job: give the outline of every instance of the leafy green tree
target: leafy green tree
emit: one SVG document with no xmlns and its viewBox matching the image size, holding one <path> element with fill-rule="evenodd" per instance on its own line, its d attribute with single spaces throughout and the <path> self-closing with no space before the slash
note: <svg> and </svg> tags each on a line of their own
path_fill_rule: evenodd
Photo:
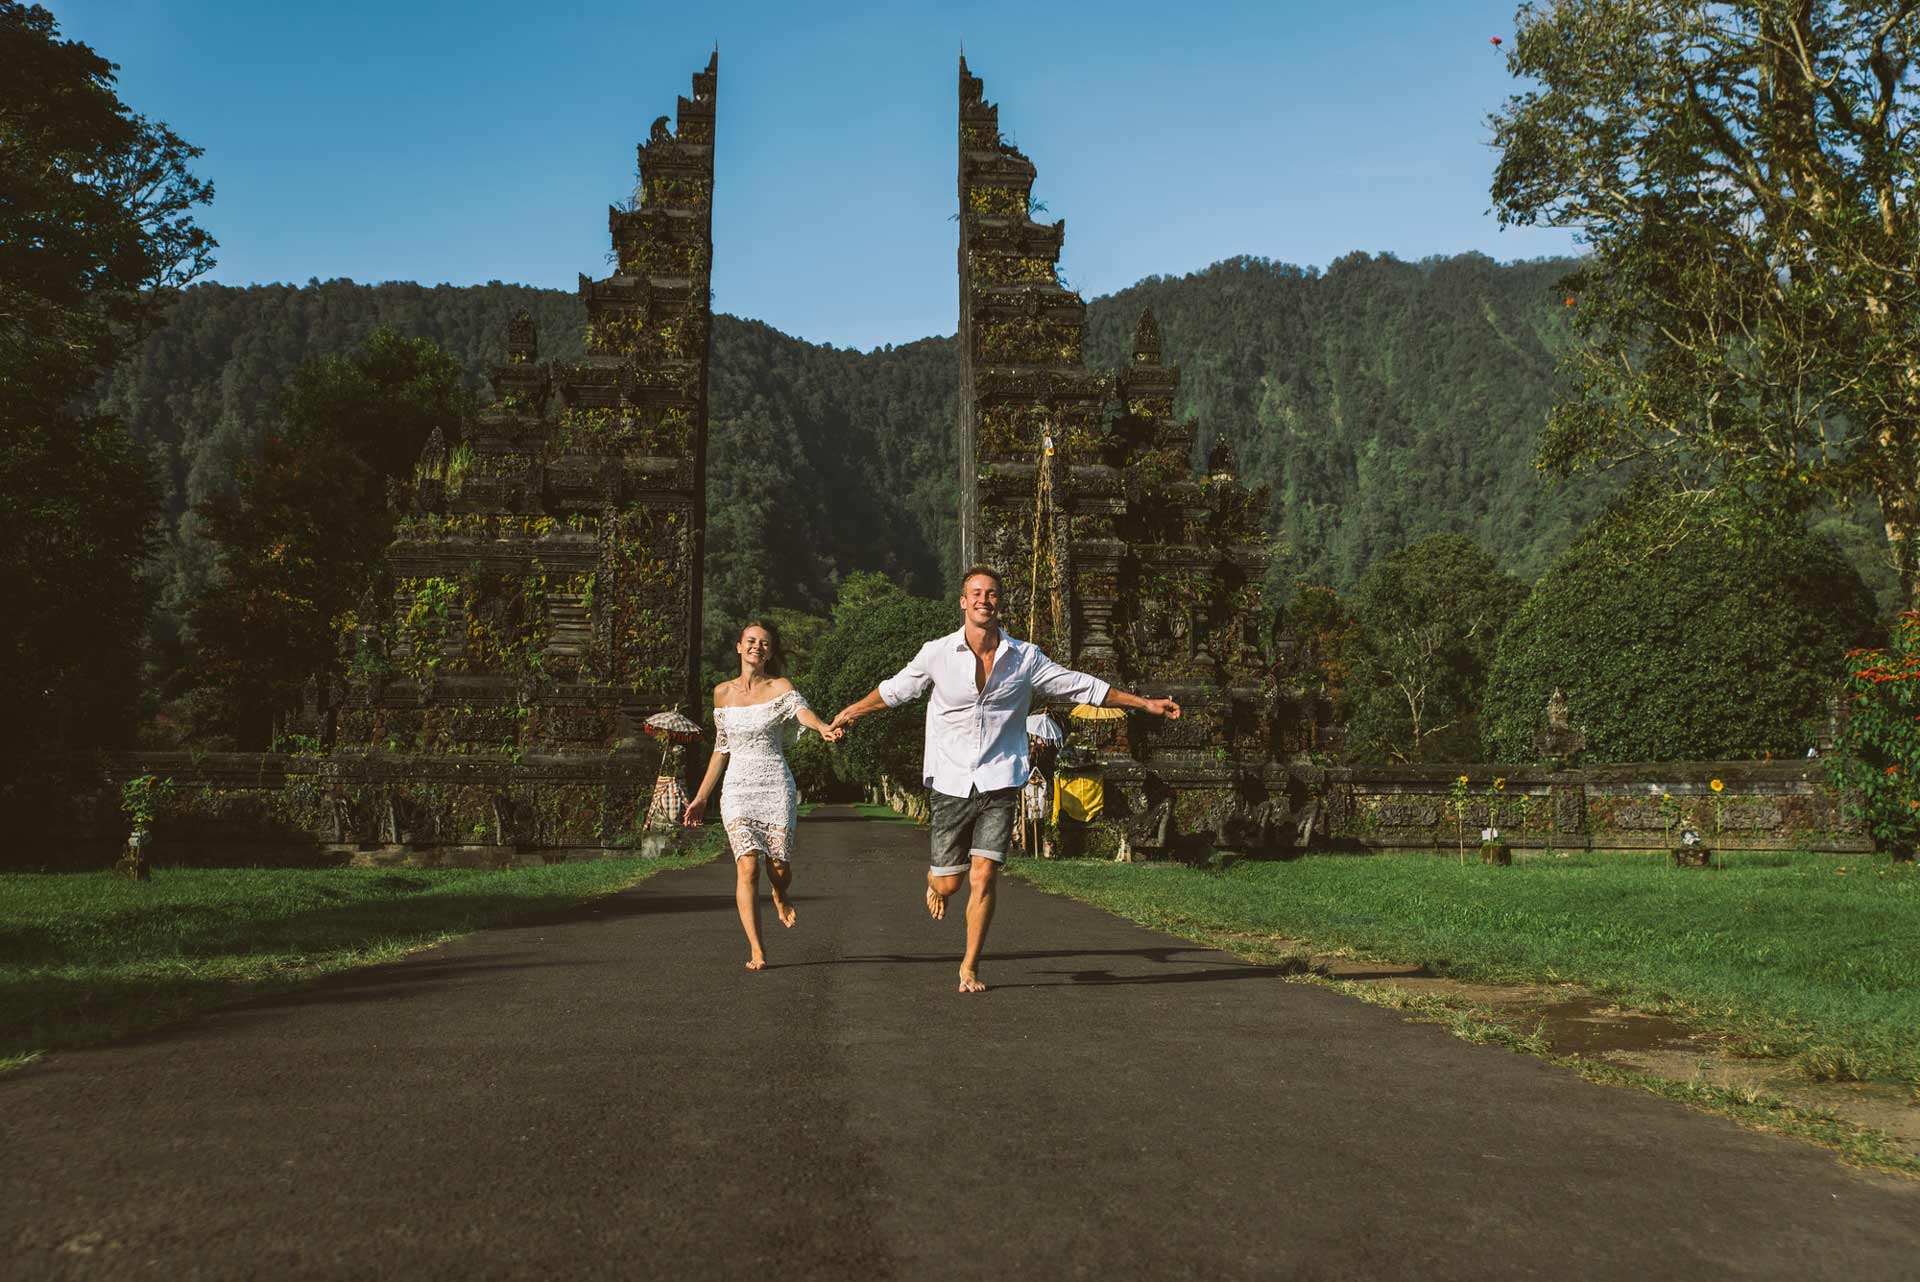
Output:
<svg viewBox="0 0 1920 1282">
<path fill-rule="evenodd" d="M 28 756 L 3 772 L 5 801 L 20 804 L 63 750 L 114 744 L 128 732 L 149 593 L 140 571 L 153 543 L 157 493 L 147 458 L 115 416 L 74 407 L 119 355 L 154 330 L 166 292 L 211 268 L 214 241 L 190 219 L 192 207 L 212 199 L 212 187 L 187 171 L 198 152 L 166 128 L 131 111 L 114 92 L 114 66 L 81 42 L 61 40 L 54 16 L 39 6 L 0 2 L 0 284 L 0 598 L 7 602 L 0 647 L 0 705 L 8 710 L 7 751 Z"/>
<path fill-rule="evenodd" d="M 881 575 L 856 573 L 843 582 L 841 597 L 835 608 L 832 627 L 818 643 L 809 680 L 826 718 L 862 697 L 902 668 L 925 642 L 957 629 L 961 617 L 956 603 L 910 596 Z M 863 717 L 832 750 L 835 771 L 841 779 L 865 785 L 887 777 L 907 789 L 922 785 L 925 707 L 923 701 Z"/>
<path fill-rule="evenodd" d="M 434 427 L 455 441 L 475 408 L 456 363 L 431 343 L 380 329 L 350 356 L 327 358 L 302 369 L 289 389 L 280 432 L 267 438 L 259 455 L 241 462 L 235 487 L 202 503 L 198 511 L 207 538 L 216 549 L 216 573 L 189 609 L 198 693 L 189 703 L 194 736 L 244 747 L 267 747 L 276 717 L 295 705 L 304 682 L 337 667 L 339 628 L 369 581 L 394 531 L 385 486 L 412 466 Z"/>
<path fill-rule="evenodd" d="M 1628 461 L 1663 475 L 1670 490 L 1705 506 L 1721 491 L 1743 495 L 1763 509 L 1793 511 L 1873 494 L 1906 599 L 1920 586 L 1920 210 L 1919 81 L 1914 75 L 1920 8 L 1905 0 L 1756 0 L 1736 6 L 1707 0 L 1563 0 L 1522 7 L 1508 68 L 1538 86 L 1512 97 L 1492 121 L 1500 157 L 1492 192 L 1502 222 L 1577 227 L 1592 254 L 1564 287 L 1581 338 L 1562 363 L 1569 384 L 1541 439 L 1540 465 L 1560 475 Z"/>
<path fill-rule="evenodd" d="M 1845 652 L 1873 635 L 1875 614 L 1871 594 L 1832 544 L 1809 535 L 1789 518 L 1704 521 L 1676 540 L 1662 518 L 1664 504 L 1641 505 L 1631 493 L 1615 505 L 1544 576 L 1500 638 L 1485 700 L 1486 748 L 1495 761 L 1533 758 L 1533 737 L 1553 689 L 1564 690 L 1573 722 L 1586 732 L 1586 758 L 1597 761 L 1713 759 L 1803 753 L 1820 728 Z"/>
<path fill-rule="evenodd" d="M 1462 535 L 1440 533 L 1378 560 L 1361 579 L 1352 602 L 1358 629 L 1350 688 L 1350 751 L 1358 761 L 1401 762 L 1471 759 L 1479 745 L 1479 709 L 1500 632 L 1527 594 L 1527 586 L 1501 570 L 1490 554 Z"/>
<path fill-rule="evenodd" d="M 116 66 L 79 41 L 61 41 L 55 16 L 40 6 L 0 0 L 0 65 L 8 68 L 0 93 L 0 220 L 0 362 L 0 410 L 36 417 L 76 394 L 114 362 L 119 350 L 151 330 L 163 298 L 154 291 L 187 283 L 212 267 L 213 238 L 191 221 L 191 208 L 212 200 L 212 186 L 188 173 L 187 163 L 201 154 L 165 126 L 132 112 L 113 91 Z"/>
<path fill-rule="evenodd" d="M 1355 659 L 1360 630 L 1350 602 L 1325 585 L 1297 582 L 1283 612 L 1285 631 L 1295 640 L 1299 676 L 1326 691 L 1333 723 L 1344 726 L 1350 722 Z"/>
</svg>

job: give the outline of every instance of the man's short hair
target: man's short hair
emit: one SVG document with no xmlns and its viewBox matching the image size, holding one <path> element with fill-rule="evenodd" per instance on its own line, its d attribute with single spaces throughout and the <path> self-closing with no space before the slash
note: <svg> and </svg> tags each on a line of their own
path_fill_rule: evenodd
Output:
<svg viewBox="0 0 1920 1282">
<path fill-rule="evenodd" d="M 962 574 L 959 589 L 961 593 L 965 593 L 966 587 L 972 578 L 984 575 L 994 580 L 995 591 L 1004 590 L 1000 574 L 993 567 L 983 564 L 976 564 L 967 568 Z"/>
</svg>

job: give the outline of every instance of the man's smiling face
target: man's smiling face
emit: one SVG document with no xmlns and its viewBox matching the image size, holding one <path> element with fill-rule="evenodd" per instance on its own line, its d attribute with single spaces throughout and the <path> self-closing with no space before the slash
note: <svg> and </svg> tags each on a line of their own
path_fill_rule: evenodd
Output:
<svg viewBox="0 0 1920 1282">
<path fill-rule="evenodd" d="M 963 586 L 960 602 L 966 622 L 976 627 L 985 628 L 997 625 L 999 618 L 1000 593 L 997 581 L 988 574 L 976 574 L 968 579 Z"/>
</svg>

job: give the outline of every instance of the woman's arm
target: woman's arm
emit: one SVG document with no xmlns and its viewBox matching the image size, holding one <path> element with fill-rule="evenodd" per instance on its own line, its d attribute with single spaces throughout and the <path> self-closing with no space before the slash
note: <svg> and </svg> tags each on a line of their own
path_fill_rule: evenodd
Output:
<svg viewBox="0 0 1920 1282">
<path fill-rule="evenodd" d="M 826 722 L 816 715 L 811 708 L 803 703 L 796 712 L 796 720 L 804 727 L 815 731 L 827 742 L 835 742 L 845 734 L 844 729 Z"/>
<path fill-rule="evenodd" d="M 730 752 L 724 721 L 719 715 L 720 709 L 728 705 L 726 682 L 715 688 L 713 695 L 715 734 L 715 746 L 704 777 L 694 797 L 685 808 L 682 819 L 683 826 L 696 827 L 702 823 L 706 806 L 724 771 Z"/>
<path fill-rule="evenodd" d="M 682 819 L 683 826 L 696 827 L 702 824 L 708 800 L 719 782 L 730 754 L 717 745 L 711 756 L 705 775 L 694 797 L 685 808 Z"/>
</svg>

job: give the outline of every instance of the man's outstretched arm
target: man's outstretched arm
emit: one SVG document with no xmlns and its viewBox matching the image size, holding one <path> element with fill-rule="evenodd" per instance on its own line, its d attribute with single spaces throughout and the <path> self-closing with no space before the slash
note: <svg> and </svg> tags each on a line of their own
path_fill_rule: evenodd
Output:
<svg viewBox="0 0 1920 1282">
<path fill-rule="evenodd" d="M 833 728 L 841 728 L 869 713 L 910 701 L 923 695 L 932 684 L 928 658 L 929 647 L 924 647 L 904 668 L 861 699 L 843 708 L 832 721 Z"/>
<path fill-rule="evenodd" d="M 1042 655 L 1034 679 L 1034 689 L 1057 699 L 1071 699 L 1077 702 L 1141 711 L 1175 720 L 1182 714 L 1178 703 L 1169 698 L 1146 698 L 1112 687 L 1102 680 L 1089 674 L 1069 669 Z"/>
<path fill-rule="evenodd" d="M 876 688 L 867 695 L 842 709 L 831 722 L 832 728 L 839 729 L 872 712 L 878 711 L 888 706 L 880 690 Z"/>
<path fill-rule="evenodd" d="M 1170 698 L 1153 698 L 1143 697 L 1110 686 L 1102 705 L 1142 711 L 1171 719 L 1178 719 L 1181 715 L 1181 710 L 1177 702 Z"/>
</svg>

